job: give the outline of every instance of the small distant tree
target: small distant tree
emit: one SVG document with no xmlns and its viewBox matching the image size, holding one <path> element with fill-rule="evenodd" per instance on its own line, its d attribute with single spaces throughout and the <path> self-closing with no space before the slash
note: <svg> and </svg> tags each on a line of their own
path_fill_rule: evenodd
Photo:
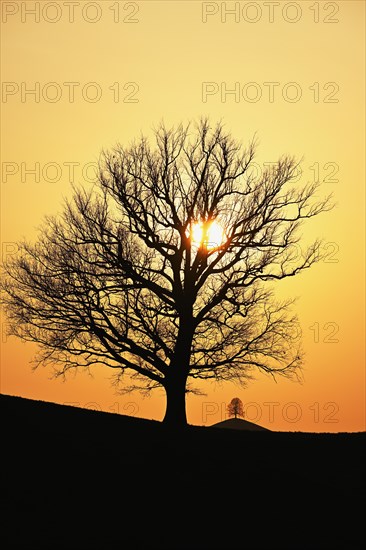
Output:
<svg viewBox="0 0 366 550">
<path fill-rule="evenodd" d="M 243 402 L 238 397 L 232 399 L 227 408 L 227 413 L 228 411 L 229 416 L 234 416 L 236 420 L 237 416 L 241 417 L 244 417 L 244 413 Z"/>
</svg>

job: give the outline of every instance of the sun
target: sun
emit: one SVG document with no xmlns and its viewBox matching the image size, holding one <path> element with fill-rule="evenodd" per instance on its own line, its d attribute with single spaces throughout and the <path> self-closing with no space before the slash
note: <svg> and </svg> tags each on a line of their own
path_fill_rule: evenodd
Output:
<svg viewBox="0 0 366 550">
<path fill-rule="evenodd" d="M 225 242 L 226 238 L 225 232 L 221 225 L 215 220 L 211 222 L 196 222 L 191 225 L 190 232 L 191 243 L 199 247 L 205 245 L 207 249 L 219 247 Z"/>
</svg>

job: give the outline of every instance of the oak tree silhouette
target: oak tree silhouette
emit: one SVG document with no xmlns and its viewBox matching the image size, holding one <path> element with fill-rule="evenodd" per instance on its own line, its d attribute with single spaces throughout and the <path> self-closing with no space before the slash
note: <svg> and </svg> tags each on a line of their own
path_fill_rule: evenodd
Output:
<svg viewBox="0 0 366 550">
<path fill-rule="evenodd" d="M 60 376 L 68 371 L 98 364 L 116 369 L 116 384 L 127 374 L 131 382 L 123 390 L 165 388 L 167 400 L 165 421 L 177 426 L 186 424 L 186 392 L 196 390 L 187 382 L 197 380 L 236 381 L 245 384 L 256 368 L 272 375 L 292 376 L 299 372 L 302 360 L 296 316 L 290 313 L 291 301 L 277 302 L 266 283 L 294 276 L 320 259 L 320 241 L 315 242 L 298 258 L 293 245 L 298 242 L 297 231 L 301 222 L 331 208 L 329 197 L 313 202 L 319 184 L 300 186 L 291 184 L 297 175 L 298 162 L 286 155 L 256 179 L 252 163 L 257 143 L 253 141 L 245 148 L 225 131 L 222 122 L 212 126 L 206 118 L 193 125 L 181 125 L 168 129 L 162 123 L 155 131 L 155 147 L 144 137 L 126 147 L 120 145 L 102 154 L 98 182 L 92 189 L 75 188 L 73 198 L 66 201 L 61 215 L 47 217 L 36 243 L 19 242 L 19 253 L 4 264 L 3 301 L 7 312 L 9 333 L 39 345 L 35 365 L 52 365 Z M 215 223 L 217 232 L 209 233 Z"/>
<path fill-rule="evenodd" d="M 235 420 L 238 416 L 240 417 L 244 417 L 244 410 L 243 403 L 240 398 L 235 397 L 237 398 L 233 398 L 227 407 L 227 411 L 229 415 L 230 416 L 234 416 Z"/>
</svg>

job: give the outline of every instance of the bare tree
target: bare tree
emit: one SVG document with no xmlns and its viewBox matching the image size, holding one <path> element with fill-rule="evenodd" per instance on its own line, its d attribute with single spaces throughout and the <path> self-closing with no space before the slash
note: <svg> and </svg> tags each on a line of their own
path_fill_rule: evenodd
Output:
<svg viewBox="0 0 366 550">
<path fill-rule="evenodd" d="M 297 174 L 298 163 L 287 155 L 256 179 L 253 173 L 254 141 L 246 149 L 226 133 L 221 122 L 212 128 L 207 120 L 201 120 L 191 132 L 191 126 L 167 129 L 161 124 L 155 132 L 155 148 L 144 137 L 127 147 L 118 146 L 102 155 L 98 184 L 91 190 L 75 189 L 73 200 L 66 201 L 62 216 L 47 218 L 36 245 L 21 241 L 19 254 L 4 266 L 6 273 L 3 284 L 10 334 L 39 343 L 39 353 L 35 359 L 35 369 L 39 364 L 55 366 L 57 374 L 64 374 L 70 369 L 100 364 L 116 369 L 116 383 L 127 372 L 133 382 L 125 390 L 164 387 L 168 399 L 164 421 L 179 425 L 186 423 L 185 398 L 189 379 L 247 382 L 256 368 L 272 375 L 292 376 L 298 372 L 302 361 L 296 316 L 289 313 L 291 302 L 276 302 L 266 283 L 295 275 L 319 260 L 320 241 L 315 242 L 296 260 L 293 244 L 298 242 L 297 230 L 302 221 L 331 208 L 329 197 L 314 203 L 317 184 L 297 188 L 291 184 Z"/>
<path fill-rule="evenodd" d="M 236 420 L 237 416 L 241 417 L 244 417 L 244 412 L 243 403 L 240 399 L 240 398 L 235 397 L 237 398 L 233 398 L 227 407 L 227 411 L 229 415 L 230 416 L 234 416 Z"/>
</svg>

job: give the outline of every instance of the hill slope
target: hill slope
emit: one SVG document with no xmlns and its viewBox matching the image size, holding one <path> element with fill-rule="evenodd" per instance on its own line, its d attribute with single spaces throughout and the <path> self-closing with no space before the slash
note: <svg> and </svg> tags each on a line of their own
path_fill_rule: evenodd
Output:
<svg viewBox="0 0 366 550">
<path fill-rule="evenodd" d="M 271 431 L 257 424 L 243 419 L 237 418 L 231 418 L 215 424 L 210 427 L 217 428 L 223 428 L 239 430 L 254 431 Z"/>
<path fill-rule="evenodd" d="M 354 549 L 362 547 L 364 541 L 365 473 L 365 434 L 320 434 L 257 432 L 196 427 L 188 427 L 179 433 L 173 432 L 160 423 L 113 414 L 92 411 L 1 395 L 0 401 L 3 418 L 2 439 L 2 495 L 4 503 L 2 538 L 3 548 L 92 549 L 155 550 L 222 550 L 232 547 L 249 549 Z"/>
</svg>

